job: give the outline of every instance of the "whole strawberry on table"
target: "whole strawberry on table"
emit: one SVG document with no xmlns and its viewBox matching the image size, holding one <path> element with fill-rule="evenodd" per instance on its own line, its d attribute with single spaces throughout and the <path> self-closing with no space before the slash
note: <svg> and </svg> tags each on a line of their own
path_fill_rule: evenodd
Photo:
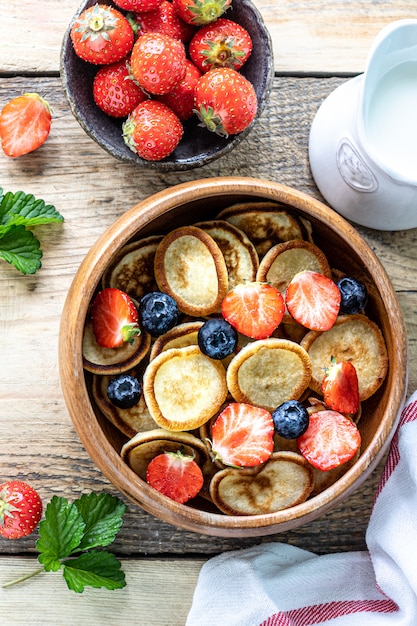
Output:
<svg viewBox="0 0 417 626">
<path fill-rule="evenodd" d="M 233 20 L 225 18 L 224 14 L 231 5 L 230 0 L 115 0 L 112 5 L 97 3 L 82 12 L 72 26 L 70 35 L 75 53 L 85 62 L 97 68 L 93 84 L 94 103 L 108 116 L 122 120 L 121 134 L 127 146 L 145 160 L 158 161 L 172 154 L 184 136 L 184 123 L 196 116 L 200 126 L 223 137 L 240 133 L 248 128 L 255 119 L 258 109 L 257 96 L 253 85 L 241 72 L 252 51 L 252 40 L 246 29 Z"/>
</svg>

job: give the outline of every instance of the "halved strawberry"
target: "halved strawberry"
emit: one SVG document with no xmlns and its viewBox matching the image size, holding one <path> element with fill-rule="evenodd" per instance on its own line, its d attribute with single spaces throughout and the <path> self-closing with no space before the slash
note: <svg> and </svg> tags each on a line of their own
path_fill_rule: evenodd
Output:
<svg viewBox="0 0 417 626">
<path fill-rule="evenodd" d="M 298 273 L 293 277 L 286 290 L 285 299 L 288 311 L 293 318 L 299 323 L 305 327 L 311 330 L 323 331 L 328 330 L 333 326 L 339 313 L 341 297 L 340 292 L 334 281 L 318 272 L 307 270 Z"/>
<path fill-rule="evenodd" d="M 138 324 L 138 313 L 134 303 L 126 293 L 116 288 L 106 288 L 97 294 L 91 308 L 91 315 L 94 334 L 97 342 L 100 346 L 108 348 L 114 348 L 119 346 L 126 342 L 132 343 L 136 335 L 141 333 Z"/>
<path fill-rule="evenodd" d="M 222 313 L 224 318 L 239 332 L 254 339 L 263 339 L 269 337 L 282 321 L 285 310 L 284 300 L 279 290 L 267 283 L 255 282 L 246 282 L 238 285 L 228 292 L 222 303 Z"/>
<path fill-rule="evenodd" d="M 11 100 L 5 105 L 0 115 L 0 134 L 3 150 L 6 155 L 10 157 L 18 157 L 29 153 L 35 150 L 43 144 L 49 136 L 52 118 L 51 111 L 48 102 L 35 93 L 27 93 Z"/>
<path fill-rule="evenodd" d="M 226 465 L 237 467 L 249 467 L 258 465 L 268 460 L 273 451 L 274 443 L 273 439 L 274 433 L 274 426 L 272 415 L 266 410 L 262 408 L 243 403 L 230 403 L 218 416 L 212 427 L 212 451 L 215 457 L 220 460 Z"/>
<path fill-rule="evenodd" d="M 165 452 L 154 457 L 149 463 L 147 468 L 146 479 L 149 485 L 161 493 L 174 500 L 180 503 L 184 503 L 196 496 L 202 488 L 204 481 L 202 470 L 191 456 L 185 455 L 179 452 Z"/>
<path fill-rule="evenodd" d="M 349 361 L 338 362 L 333 357 L 330 366 L 326 370 L 325 376 L 322 382 L 322 390 L 324 402 L 329 408 L 342 413 L 349 414 L 353 414 L 357 412 L 359 408 L 359 389 L 357 373 L 354 365 Z"/>
<path fill-rule="evenodd" d="M 350 460 L 357 452 L 361 443 L 361 435 L 355 423 L 337 411 L 325 410 L 314 413 L 309 416 L 309 425 L 305 433 L 297 439 L 297 444 L 301 453 L 308 462 L 319 470 L 326 471 L 333 469 Z"/>
</svg>

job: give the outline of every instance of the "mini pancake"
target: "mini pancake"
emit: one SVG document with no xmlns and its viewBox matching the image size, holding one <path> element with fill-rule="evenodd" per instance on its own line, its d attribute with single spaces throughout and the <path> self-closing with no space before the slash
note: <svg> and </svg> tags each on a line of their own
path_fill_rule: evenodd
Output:
<svg viewBox="0 0 417 626">
<path fill-rule="evenodd" d="M 138 301 L 148 292 L 155 291 L 157 287 L 154 275 L 154 259 L 157 247 L 163 236 L 154 235 L 129 244 L 123 247 L 103 274 L 102 283 L 102 288 L 112 287 L 116 287 L 127 293 Z"/>
<path fill-rule="evenodd" d="M 260 259 L 262 258 L 269 249 L 278 243 L 295 239 L 306 239 L 305 234 L 304 227 L 298 219 L 288 211 L 286 205 L 272 202 L 248 202 L 235 204 L 223 210 L 218 214 L 216 219 L 225 220 L 243 231 L 254 244 Z"/>
<path fill-rule="evenodd" d="M 126 409 L 120 408 L 114 405 L 109 399 L 107 393 L 107 388 L 113 377 L 104 375 L 94 375 L 92 382 L 92 393 L 98 408 L 109 421 L 124 434 L 128 437 L 132 437 L 139 432 L 153 430 L 156 426 L 155 422 L 151 416 L 145 402 L 142 394 L 138 403 L 133 407 Z"/>
<path fill-rule="evenodd" d="M 151 360 L 160 354 L 161 352 L 171 348 L 180 348 L 192 345 L 198 345 L 198 331 L 205 322 L 196 320 L 197 321 L 185 322 L 177 325 L 156 339 L 151 349 L 150 358 Z"/>
<path fill-rule="evenodd" d="M 310 359 L 307 353 L 300 345 L 288 340 L 276 338 L 268 338 L 269 339 L 255 341 L 242 348 L 229 364 L 227 371 L 227 383 L 230 393 L 237 402 L 246 402 L 272 411 L 283 402 L 290 399 L 299 399 L 309 384 L 311 375 L 311 366 Z"/>
<path fill-rule="evenodd" d="M 328 368 L 332 357 L 339 361 L 351 361 L 356 369 L 359 386 L 359 397 L 362 402 L 375 393 L 385 379 L 388 369 L 388 359 L 386 346 L 380 328 L 364 314 L 340 315 L 331 329 L 324 332 L 310 331 L 305 335 L 300 344 L 309 354 L 312 366 L 312 374 L 310 382 L 311 389 L 321 394 L 321 387 L 326 368 Z"/>
<path fill-rule="evenodd" d="M 174 230 L 164 237 L 156 251 L 154 265 L 155 276 L 159 289 L 173 297 L 176 301 L 181 312 L 194 316 L 205 316 L 218 311 L 228 288 L 228 276 L 226 264 L 222 253 L 219 247 L 211 236 L 203 230 L 194 226 L 186 226 Z"/>
<path fill-rule="evenodd" d="M 146 472 L 149 462 L 156 456 L 165 452 L 176 452 L 180 451 L 186 455 L 193 456 L 196 463 L 202 467 L 206 462 L 208 458 L 205 446 L 200 440 L 192 434 L 187 432 L 174 433 L 160 428 L 156 428 L 149 431 L 139 433 L 125 443 L 121 450 L 121 457 L 131 468 L 138 475 L 144 480 L 146 480 Z"/>
<path fill-rule="evenodd" d="M 272 513 L 304 502 L 309 496 L 313 488 L 313 473 L 310 466 L 300 454 L 285 451 L 283 452 L 274 452 L 266 463 L 255 468 L 241 469 L 227 468 L 216 473 L 213 477 L 210 484 L 210 494 L 213 501 L 222 512 L 229 515 L 262 515 Z"/>
<path fill-rule="evenodd" d="M 255 247 L 245 233 L 231 224 L 223 220 L 211 220 L 213 221 L 201 222 L 195 225 L 205 231 L 212 237 L 219 247 L 224 257 L 228 273 L 228 290 L 231 290 L 236 285 L 246 281 L 255 281 L 257 271 L 259 264 L 259 259 Z"/>
<path fill-rule="evenodd" d="M 227 390 L 225 369 L 221 362 L 216 361 L 204 355 L 197 346 L 192 345 L 182 348 L 173 348 L 163 351 L 148 364 L 143 377 L 143 391 L 150 413 L 155 421 L 159 426 L 168 430 L 176 431 L 191 430 L 199 427 L 217 412 L 227 397 Z"/>
<path fill-rule="evenodd" d="M 97 374 L 105 374 L 112 375 L 121 373 L 133 368 L 139 364 L 149 352 L 151 344 L 151 338 L 149 334 L 144 331 L 134 337 L 133 343 L 125 342 L 119 347 L 115 348 L 104 348 L 97 343 L 94 333 L 91 321 L 85 323 L 82 348 L 83 358 L 83 366 L 88 371 Z"/>
<path fill-rule="evenodd" d="M 261 282 L 267 282 L 271 284 L 279 290 L 284 297 L 288 285 L 296 274 L 302 271 L 309 270 L 320 273 L 331 279 L 332 273 L 326 257 L 322 251 L 316 246 L 310 242 L 299 240 L 294 240 L 275 245 L 270 249 L 261 261 L 257 274 L 257 280 Z"/>
</svg>

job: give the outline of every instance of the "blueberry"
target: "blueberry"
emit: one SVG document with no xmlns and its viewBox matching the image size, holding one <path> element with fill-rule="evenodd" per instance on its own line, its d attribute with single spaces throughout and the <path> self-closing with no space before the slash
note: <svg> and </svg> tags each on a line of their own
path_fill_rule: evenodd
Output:
<svg viewBox="0 0 417 626">
<path fill-rule="evenodd" d="M 236 330 L 225 320 L 221 318 L 213 318 L 206 321 L 200 329 L 198 333 L 198 342 L 201 352 L 213 359 L 219 360 L 228 356 L 234 352 L 237 346 L 238 334 Z"/>
<path fill-rule="evenodd" d="M 361 312 L 366 306 L 368 298 L 367 289 L 363 282 L 352 277 L 344 277 L 337 282 L 341 297 L 340 313 L 349 314 L 355 314 Z"/>
<path fill-rule="evenodd" d="M 151 335 L 156 337 L 163 334 L 175 326 L 179 317 L 179 312 L 177 304 L 174 298 L 163 292 L 155 291 L 147 294 L 141 298 L 138 309 L 140 326 Z"/>
<path fill-rule="evenodd" d="M 112 379 L 107 388 L 107 395 L 110 401 L 117 407 L 123 409 L 129 409 L 136 405 L 140 399 L 142 391 L 141 385 L 138 379 L 131 375 L 124 373 Z"/>
<path fill-rule="evenodd" d="M 307 409 L 298 400 L 290 400 L 283 403 L 273 411 L 272 416 L 275 428 L 277 434 L 286 439 L 295 439 L 302 435 L 307 430 L 309 423 L 309 415 Z"/>
</svg>

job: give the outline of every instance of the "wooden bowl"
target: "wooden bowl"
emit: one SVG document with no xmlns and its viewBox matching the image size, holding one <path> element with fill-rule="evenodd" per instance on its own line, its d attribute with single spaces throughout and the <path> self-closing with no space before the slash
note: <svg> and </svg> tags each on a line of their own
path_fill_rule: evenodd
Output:
<svg viewBox="0 0 417 626">
<path fill-rule="evenodd" d="M 162 171 L 176 171 L 192 169 L 206 164 L 228 153 L 246 137 L 261 114 L 270 93 L 274 76 L 274 68 L 272 42 L 261 15 L 250 0 L 233 0 L 232 7 L 225 15 L 228 19 L 236 21 L 248 31 L 253 41 L 253 52 L 240 72 L 253 84 L 258 100 L 258 109 L 256 118 L 248 128 L 239 134 L 224 138 L 198 125 L 198 120 L 196 116 L 184 123 L 184 135 L 179 145 L 171 155 L 160 161 L 146 161 L 133 152 L 124 142 L 121 129 L 122 121 L 106 116 L 95 104 L 92 93 L 93 80 L 98 68 L 81 60 L 74 52 L 70 36 L 71 27 L 82 11 L 94 4 L 97 0 L 84 0 L 74 16 L 64 37 L 61 50 L 60 67 L 61 80 L 71 111 L 85 132 L 105 150 L 118 160 L 134 164 L 140 167 L 156 169 Z M 104 0 L 102 4 L 110 4 L 109 0 Z"/>
<path fill-rule="evenodd" d="M 86 256 L 74 278 L 64 306 L 60 332 L 59 355 L 61 383 L 68 410 L 84 446 L 97 466 L 116 488 L 136 504 L 162 520 L 181 528 L 209 535 L 229 537 L 249 537 L 262 536 L 288 530 L 309 522 L 326 512 L 348 496 L 364 482 L 384 455 L 395 429 L 405 397 L 407 381 L 407 339 L 401 311 L 392 285 L 382 265 L 352 225 L 322 203 L 303 193 L 270 181 L 241 177 L 225 177 L 192 181 L 169 188 L 142 201 L 122 215 L 98 240 Z M 343 269 L 370 282 L 368 314 L 380 327 L 385 338 L 389 360 L 389 373 L 379 390 L 363 404 L 363 414 L 359 422 L 363 442 L 359 459 L 337 482 L 318 495 L 297 506 L 271 514 L 250 516 L 227 516 L 209 509 L 202 499 L 195 508 L 172 501 L 151 488 L 122 461 L 119 452 L 126 439 L 101 415 L 92 402 L 89 376 L 83 371 L 82 342 L 84 324 L 89 304 L 99 285 L 101 276 L 120 248 L 133 239 L 166 232 L 175 227 L 214 217 L 223 208 L 234 203 L 248 200 L 265 200 L 282 202 L 295 214 L 307 218 L 311 223 L 315 241 L 325 252 L 332 267 Z"/>
</svg>

